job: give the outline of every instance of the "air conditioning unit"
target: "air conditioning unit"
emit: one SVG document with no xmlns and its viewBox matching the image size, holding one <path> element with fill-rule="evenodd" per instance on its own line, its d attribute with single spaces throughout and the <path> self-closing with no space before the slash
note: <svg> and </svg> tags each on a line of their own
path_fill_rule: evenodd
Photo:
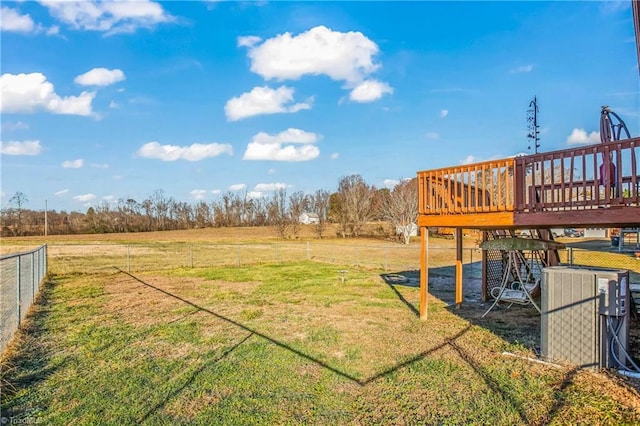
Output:
<svg viewBox="0 0 640 426">
<path fill-rule="evenodd" d="M 628 347 L 629 312 L 630 306 L 629 293 L 629 272 L 625 270 L 563 266 L 545 267 L 542 272 L 541 321 L 541 353 L 545 359 L 568 363 L 581 368 L 620 368 L 626 364 L 626 355 Z"/>
</svg>

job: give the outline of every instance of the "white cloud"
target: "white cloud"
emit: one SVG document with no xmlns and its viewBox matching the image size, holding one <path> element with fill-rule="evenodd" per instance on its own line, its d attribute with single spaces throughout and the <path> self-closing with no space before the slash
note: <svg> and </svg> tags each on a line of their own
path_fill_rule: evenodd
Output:
<svg viewBox="0 0 640 426">
<path fill-rule="evenodd" d="M 436 132 L 428 132 L 424 135 L 426 139 L 430 139 L 432 140 L 439 139 L 440 135 Z"/>
<path fill-rule="evenodd" d="M 110 101 L 109 106 L 110 109 L 115 109 L 119 108 L 119 104 L 118 104 L 114 101 Z"/>
<path fill-rule="evenodd" d="M 214 189 L 216 190 L 211 190 L 211 194 L 217 195 L 221 193 L 222 191 L 218 189 Z"/>
<path fill-rule="evenodd" d="M 65 189 L 58 191 L 53 194 L 57 197 L 61 197 L 69 193 L 69 189 Z"/>
<path fill-rule="evenodd" d="M 190 190 L 190 194 L 193 199 L 198 200 L 203 200 L 205 197 L 207 193 L 207 190 L 195 189 L 191 191 Z"/>
<path fill-rule="evenodd" d="M 271 175 L 276 174 L 277 170 L 274 168 L 270 168 L 267 172 L 267 174 Z"/>
<path fill-rule="evenodd" d="M 288 185 L 284 183 L 260 183 L 255 186 L 254 190 L 256 191 L 263 192 L 274 191 L 282 189 L 287 189 Z"/>
<path fill-rule="evenodd" d="M 0 152 L 4 155 L 23 155 L 32 156 L 39 155 L 42 151 L 42 147 L 39 140 L 28 140 L 26 141 L 18 141 L 0 142 Z"/>
<path fill-rule="evenodd" d="M 228 190 L 233 191 L 241 191 L 246 189 L 246 184 L 233 184 L 228 187 Z"/>
<path fill-rule="evenodd" d="M 254 42 L 249 47 L 248 55 L 251 60 L 251 70 L 266 79 L 298 79 L 305 75 L 319 75 L 324 74 L 337 81 L 343 81 L 356 85 L 379 68 L 379 64 L 374 63 L 373 57 L 379 53 L 378 45 L 359 32 L 348 32 L 344 33 L 332 30 L 324 26 L 318 26 L 296 36 L 287 32 L 258 44 L 256 39 L 243 38 L 244 41 L 250 40 Z"/>
<path fill-rule="evenodd" d="M 83 159 L 77 159 L 75 160 L 71 160 L 63 161 L 60 165 L 64 168 L 82 168 L 84 164 L 84 163 Z"/>
<path fill-rule="evenodd" d="M 261 38 L 256 36 L 239 36 L 237 40 L 237 46 L 240 47 L 253 47 L 253 46 L 261 41 Z"/>
<path fill-rule="evenodd" d="M 96 195 L 95 195 L 91 193 L 87 193 L 89 194 L 78 195 L 73 197 L 74 200 L 81 202 L 88 202 L 96 199 Z"/>
<path fill-rule="evenodd" d="M 52 36 L 53 35 L 58 35 L 60 31 L 60 30 L 59 26 L 55 25 L 53 26 L 52 26 L 46 30 L 46 35 Z"/>
<path fill-rule="evenodd" d="M 251 191 L 247 193 L 247 197 L 251 199 L 256 199 L 261 198 L 265 195 L 262 192 L 258 191 Z"/>
<path fill-rule="evenodd" d="M 165 12 L 160 4 L 148 0 L 126 1 L 75 1 L 39 0 L 47 8 L 52 16 L 76 30 L 100 31 L 110 35 L 120 33 L 133 33 L 139 28 L 151 28 L 160 23 L 171 22 L 176 18 Z"/>
<path fill-rule="evenodd" d="M 59 33 L 59 27 L 55 25 L 48 28 L 43 27 L 41 24 L 36 24 L 29 14 L 22 15 L 19 11 L 6 7 L 2 7 L 0 10 L 0 30 L 4 32 L 11 32 L 27 34 L 29 33 L 38 34 L 44 32 L 47 36 L 58 35 Z"/>
<path fill-rule="evenodd" d="M 461 164 L 465 165 L 474 163 L 479 162 L 478 158 L 472 155 L 468 155 L 466 158 L 461 161 Z"/>
<path fill-rule="evenodd" d="M 16 10 L 3 6 L 0 10 L 0 27 L 1 31 L 28 33 L 34 31 L 36 27 L 30 15 L 22 15 Z"/>
<path fill-rule="evenodd" d="M 528 73 L 532 71 L 533 69 L 533 65 L 529 64 L 527 65 L 519 66 L 511 69 L 510 72 L 511 74 L 522 73 Z"/>
<path fill-rule="evenodd" d="M 447 109 L 442 109 L 439 114 L 441 118 L 444 118 L 448 116 L 449 112 Z"/>
<path fill-rule="evenodd" d="M 332 153 L 331 156 L 330 156 L 332 160 L 335 160 L 339 158 L 340 154 L 338 153 Z"/>
<path fill-rule="evenodd" d="M 392 93 L 393 89 L 386 83 L 368 78 L 381 67 L 373 60 L 379 52 L 378 45 L 360 32 L 344 32 L 334 31 L 324 26 L 318 26 L 295 36 L 288 32 L 263 41 L 257 36 L 238 37 L 238 46 L 247 48 L 252 70 L 267 80 L 296 80 L 306 75 L 325 75 L 336 81 L 344 81 L 344 88 L 351 89 L 350 99 L 357 102 L 369 102 L 379 99 L 384 93 Z"/>
<path fill-rule="evenodd" d="M 78 115 L 87 116 L 92 114 L 92 102 L 95 96 L 95 92 L 83 92 L 78 96 L 61 97 L 55 93 L 53 84 L 48 81 L 42 73 L 18 74 L 16 75 L 7 73 L 0 76 L 0 112 L 5 113 L 31 113 L 38 110 L 42 110 L 56 114 Z"/>
<path fill-rule="evenodd" d="M 361 103 L 372 102 L 381 98 L 384 94 L 389 93 L 389 94 L 393 93 L 393 89 L 386 83 L 375 80 L 366 80 L 355 87 L 351 92 L 349 96 L 350 100 Z"/>
<path fill-rule="evenodd" d="M 460 161 L 460 164 L 464 165 L 494 160 L 500 159 L 505 157 L 498 155 L 494 155 L 489 158 L 479 158 L 472 155 L 468 155 L 466 158 Z"/>
<path fill-rule="evenodd" d="M 579 144 L 594 144 L 600 142 L 600 133 L 596 131 L 593 131 L 589 134 L 583 129 L 574 128 L 571 134 L 567 137 L 566 141 L 568 145 Z"/>
<path fill-rule="evenodd" d="M 257 133 L 248 145 L 243 157 L 244 160 L 263 160 L 286 161 L 306 161 L 314 159 L 318 157 L 320 152 L 318 147 L 314 145 L 321 137 L 320 135 L 294 128 L 290 128 L 276 135 L 270 135 L 264 132 Z M 292 144 L 300 144 L 303 146 L 296 146 Z"/>
<path fill-rule="evenodd" d="M 21 121 L 14 122 L 16 123 L 10 122 L 4 123 L 2 126 L 4 130 L 14 131 L 15 130 L 27 130 L 29 129 L 29 125 Z"/>
<path fill-rule="evenodd" d="M 111 203 L 115 201 L 116 197 L 113 195 L 106 195 L 102 197 L 103 200 L 109 203 Z"/>
<path fill-rule="evenodd" d="M 123 72 L 119 69 L 110 70 L 106 68 L 95 68 L 83 74 L 77 76 L 74 80 L 75 83 L 85 86 L 106 86 L 125 80 L 126 78 Z"/>
<path fill-rule="evenodd" d="M 384 187 L 391 189 L 395 187 L 399 182 L 398 180 L 392 179 L 385 179 L 383 182 Z"/>
<path fill-rule="evenodd" d="M 304 109 L 311 109 L 312 98 L 305 103 L 299 103 L 286 106 L 293 101 L 293 95 L 294 89 L 284 86 L 274 90 L 266 86 L 262 87 L 254 87 L 251 91 L 230 99 L 225 106 L 225 112 L 226 116 L 229 121 L 234 121 L 253 116 L 265 114 L 286 113 L 294 113 Z"/>
<path fill-rule="evenodd" d="M 199 161 L 209 157 L 215 157 L 225 153 L 232 155 L 232 146 L 228 144 L 210 143 L 212 144 L 201 144 L 197 143 L 183 147 L 171 145 L 160 145 L 158 142 L 154 141 L 145 144 L 136 151 L 135 155 L 144 158 L 159 159 L 163 161 L 175 161 L 181 159 L 189 161 Z"/>
</svg>

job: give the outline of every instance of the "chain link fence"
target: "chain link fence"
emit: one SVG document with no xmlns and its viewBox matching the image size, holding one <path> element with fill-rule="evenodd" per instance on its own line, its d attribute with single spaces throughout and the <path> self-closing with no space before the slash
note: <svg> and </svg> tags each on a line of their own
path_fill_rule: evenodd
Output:
<svg viewBox="0 0 640 426">
<path fill-rule="evenodd" d="M 411 273 L 416 277 L 420 268 L 420 247 L 416 245 L 405 246 L 394 244 L 364 245 L 336 244 L 320 242 L 239 244 L 172 243 L 132 244 L 50 244 L 29 252 L 2 256 L 1 310 L 2 320 L 2 350 L 16 330 L 37 293 L 38 288 L 48 269 L 51 275 L 110 273 L 114 272 L 114 267 L 133 273 L 163 271 L 182 268 L 197 268 L 230 266 L 241 267 L 261 263 L 271 263 L 301 261 L 332 263 L 341 269 L 348 267 L 362 267 L 396 273 Z M 640 284 L 640 260 L 632 253 L 620 253 L 615 250 L 604 251 L 573 248 L 559 250 L 560 262 L 566 265 L 620 269 L 630 270 L 630 282 Z M 429 276 L 454 277 L 456 252 L 453 246 L 439 246 L 437 242 L 428 247 Z M 482 279 L 482 251 L 477 248 L 463 248 L 463 273 L 465 279 Z"/>
<path fill-rule="evenodd" d="M 50 270 L 54 274 L 112 272 L 113 266 L 132 273 L 159 271 L 181 268 L 195 268 L 225 266 L 247 266 L 260 263 L 274 263 L 306 260 L 339 265 L 385 270 L 385 272 L 416 271 L 420 270 L 420 247 L 416 245 L 407 246 L 394 244 L 364 245 L 336 244 L 319 242 L 234 244 L 182 243 L 172 243 L 130 244 L 49 244 Z M 631 270 L 632 281 L 640 282 L 640 260 L 631 253 L 620 253 L 615 250 L 597 250 L 574 248 L 559 250 L 560 263 L 567 265 Z M 434 245 L 429 246 L 428 259 L 430 274 L 455 276 L 455 247 Z M 477 248 L 463 248 L 464 277 L 481 278 L 481 267 L 482 251 Z"/>
<path fill-rule="evenodd" d="M 28 311 L 37 296 L 40 286 L 47 275 L 47 246 L 45 245 L 31 251 L 0 256 L 0 317 L 1 321 L 0 332 L 0 353 L 4 350 L 13 335 L 20 325 L 21 321 L 25 318 Z"/>
<path fill-rule="evenodd" d="M 249 266 L 253 264 L 299 261 L 305 260 L 339 265 L 380 269 L 387 271 L 408 270 L 419 270 L 420 246 L 380 245 L 355 245 L 302 242 L 297 243 L 212 244 L 168 243 L 138 244 L 69 244 L 49 245 L 49 252 L 51 272 L 57 274 L 107 272 L 116 267 L 132 273 L 158 271 L 180 268 L 194 268 L 224 266 Z M 446 247 L 441 257 L 447 258 L 440 263 L 448 263 L 451 255 L 455 260 L 455 252 Z M 477 254 L 475 260 L 481 260 Z"/>
<path fill-rule="evenodd" d="M 284 262 L 306 260 L 350 266 L 380 269 L 387 271 L 420 270 L 420 247 L 416 245 L 407 246 L 395 244 L 364 245 L 336 244 L 320 242 L 250 243 L 171 243 L 116 244 L 112 243 L 92 244 L 48 244 L 49 269 L 54 274 L 79 273 L 89 273 L 112 270 L 114 266 L 131 272 L 223 266 L 241 266 L 270 262 Z M 620 253 L 615 250 L 599 250 L 569 248 L 559 251 L 561 264 L 626 269 L 639 273 L 640 260 L 631 253 Z M 455 247 L 435 243 L 428 246 L 429 268 L 450 276 L 448 271 L 455 263 Z M 481 269 L 482 250 L 465 247 L 463 251 L 463 264 L 475 277 Z"/>
</svg>

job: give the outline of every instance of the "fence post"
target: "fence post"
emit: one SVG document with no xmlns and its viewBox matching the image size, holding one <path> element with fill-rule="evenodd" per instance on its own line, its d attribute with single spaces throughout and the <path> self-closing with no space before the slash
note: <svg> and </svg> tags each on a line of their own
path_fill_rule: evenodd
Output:
<svg viewBox="0 0 640 426">
<path fill-rule="evenodd" d="M 388 249 L 389 248 L 385 247 L 383 253 L 384 251 L 384 267 L 385 273 L 388 269 Z"/>
<path fill-rule="evenodd" d="M 41 247 L 38 251 L 38 273 L 37 290 L 39 291 L 40 284 L 44 275 L 43 272 L 42 263 L 42 259 L 44 251 L 44 247 Z"/>
<path fill-rule="evenodd" d="M 238 243 L 237 248 L 237 266 L 240 266 L 241 259 L 240 258 L 240 246 Z"/>
<path fill-rule="evenodd" d="M 193 244 L 191 244 L 190 247 L 190 267 L 193 268 L 194 266 L 193 249 Z"/>
<path fill-rule="evenodd" d="M 21 256 L 18 256 L 17 259 L 17 322 L 18 328 L 20 327 L 21 317 L 21 293 L 20 289 L 21 285 Z"/>
<path fill-rule="evenodd" d="M 571 267 L 573 264 L 573 249 L 574 248 L 570 247 L 568 249 L 568 262 Z"/>
<path fill-rule="evenodd" d="M 31 276 L 32 298 L 31 302 L 32 304 L 35 299 L 35 286 L 36 276 L 35 257 L 35 251 L 31 253 L 31 267 L 32 271 Z"/>
<path fill-rule="evenodd" d="M 45 243 L 43 251 L 43 258 L 42 262 L 43 270 L 43 277 L 47 275 L 48 273 L 48 264 L 47 259 L 48 247 Z"/>
</svg>

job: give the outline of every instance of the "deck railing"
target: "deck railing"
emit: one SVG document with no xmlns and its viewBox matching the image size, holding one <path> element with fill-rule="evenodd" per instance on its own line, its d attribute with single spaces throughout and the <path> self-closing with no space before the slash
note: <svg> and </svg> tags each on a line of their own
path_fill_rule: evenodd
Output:
<svg viewBox="0 0 640 426">
<path fill-rule="evenodd" d="M 640 202 L 639 188 L 640 184 L 640 138 L 628 139 L 500 160 L 418 172 L 419 198 L 419 215 L 471 214 L 495 212 L 523 212 L 588 210 L 606 207 L 638 206 Z"/>
<path fill-rule="evenodd" d="M 418 172 L 419 194 L 419 214 L 456 214 L 513 211 L 514 205 L 514 176 L 515 164 L 514 159 L 505 159 L 435 170 Z"/>
</svg>

